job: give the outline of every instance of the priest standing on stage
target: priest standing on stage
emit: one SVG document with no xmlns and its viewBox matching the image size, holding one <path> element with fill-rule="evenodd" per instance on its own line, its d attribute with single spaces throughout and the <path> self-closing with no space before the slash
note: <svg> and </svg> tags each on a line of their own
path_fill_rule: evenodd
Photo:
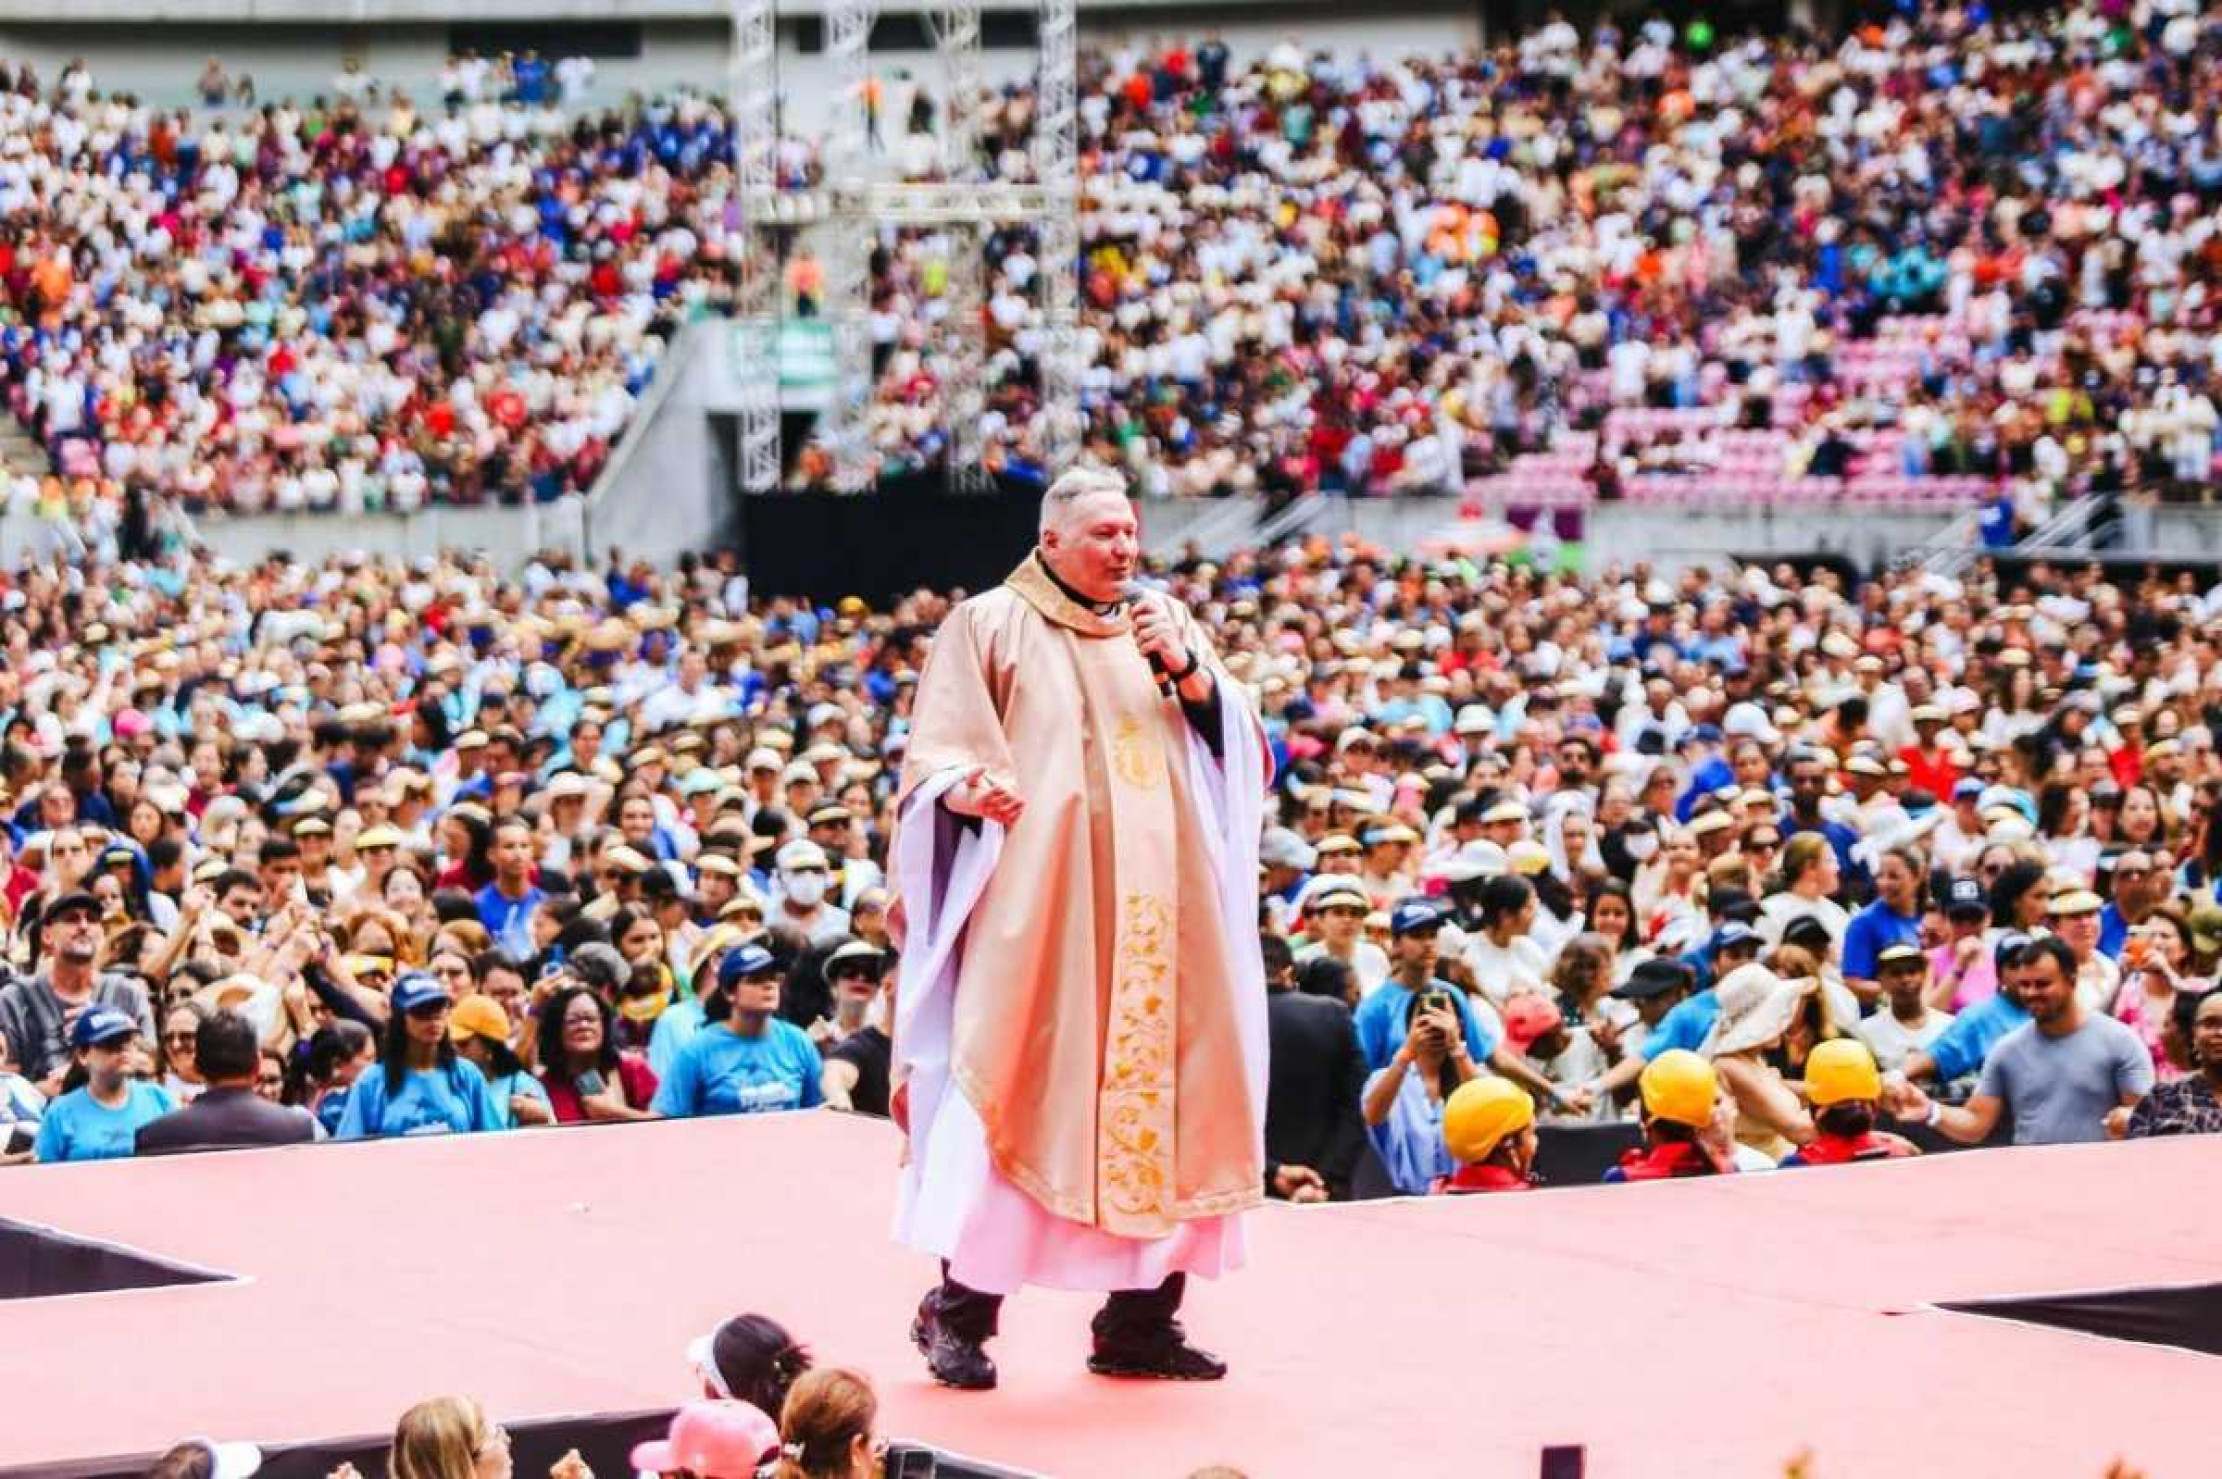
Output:
<svg viewBox="0 0 2222 1479">
<path fill-rule="evenodd" d="M 1255 930 L 1257 846 L 1270 762 L 1261 723 L 1183 606 L 1129 586 L 1138 566 L 1137 517 L 1117 476 L 1084 468 L 1061 476 L 1044 495 L 1038 545 L 1000 587 L 961 603 L 939 627 L 916 693 L 890 863 L 906 940 L 894 1042 L 900 1119 L 910 1136 L 897 1233 L 942 1261 L 943 1280 L 922 1300 L 912 1334 L 938 1381 L 960 1388 L 992 1388 L 996 1370 L 985 1349 L 1004 1297 L 1026 1284 L 1110 1294 L 1094 1323 L 1089 1369 L 1104 1375 L 1206 1380 L 1225 1375 L 1224 1363 L 1189 1344 L 1176 1317 L 1189 1273 L 1215 1277 L 1243 1262 L 1241 1212 L 1262 1200 L 1266 1003 Z"/>
</svg>

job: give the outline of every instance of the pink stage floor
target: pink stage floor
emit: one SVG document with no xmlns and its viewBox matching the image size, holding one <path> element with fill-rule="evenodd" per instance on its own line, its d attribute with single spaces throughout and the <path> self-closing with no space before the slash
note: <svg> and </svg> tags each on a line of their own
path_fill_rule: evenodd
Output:
<svg viewBox="0 0 2222 1479">
<path fill-rule="evenodd" d="M 1814 1451 L 1816 1479 L 1877 1475 L 2097 1475 L 2120 1453 L 2157 1478 L 2222 1472 L 2203 1398 L 2222 1389 L 2222 1362 L 2195 1353 L 1935 1311 L 1932 1301 L 2222 1280 L 2222 1143 L 2211 1140 L 1980 1154 L 1763 1177 L 1462 1200 L 1269 1210 L 1252 1219 L 1252 1267 L 1190 1293 L 1190 1329 L 1235 1367 L 1223 1385 L 1117 1384 L 1082 1370 L 1090 1298 L 1029 1292 L 1006 1307 L 999 1393 L 951 1394 L 926 1382 L 905 1330 L 932 1266 L 888 1242 L 896 1137 L 885 1124 L 825 1114 L 285 1150 L 0 1172 L 0 1214 L 243 1276 L 231 1283 L 0 1303 L 0 1466 L 157 1449 L 190 1432 L 269 1441 L 385 1430 L 410 1401 L 447 1389 L 477 1393 L 504 1419 L 661 1406 L 692 1396 L 685 1342 L 741 1309 L 776 1314 L 831 1360 L 867 1368 L 881 1384 L 884 1432 L 1059 1476 L 1178 1476 L 1215 1461 L 1253 1475 L 1534 1474 L 1544 1444 L 1586 1443 L 1591 1475 L 1774 1475 L 1800 1447 Z"/>
</svg>

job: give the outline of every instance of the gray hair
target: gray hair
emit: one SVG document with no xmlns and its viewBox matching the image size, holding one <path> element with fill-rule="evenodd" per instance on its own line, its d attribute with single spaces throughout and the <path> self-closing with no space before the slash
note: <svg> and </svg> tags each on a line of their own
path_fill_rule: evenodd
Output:
<svg viewBox="0 0 2222 1479">
<path fill-rule="evenodd" d="M 1073 467 L 1053 481 L 1044 493 L 1041 503 L 1039 529 L 1045 531 L 1064 522 L 1073 507 L 1086 498 L 1102 494 L 1114 495 L 1123 499 L 1128 495 L 1125 480 L 1117 474 L 1099 467 L 1082 465 Z"/>
</svg>

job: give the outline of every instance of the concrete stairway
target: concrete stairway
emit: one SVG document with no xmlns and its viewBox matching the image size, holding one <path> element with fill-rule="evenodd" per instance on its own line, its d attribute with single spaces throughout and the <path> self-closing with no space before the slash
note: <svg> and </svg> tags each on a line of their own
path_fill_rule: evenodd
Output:
<svg viewBox="0 0 2222 1479">
<path fill-rule="evenodd" d="M 42 477 L 53 470 L 51 462 L 43 446 L 11 412 L 0 407 L 0 472 L 11 478 L 25 472 Z"/>
</svg>

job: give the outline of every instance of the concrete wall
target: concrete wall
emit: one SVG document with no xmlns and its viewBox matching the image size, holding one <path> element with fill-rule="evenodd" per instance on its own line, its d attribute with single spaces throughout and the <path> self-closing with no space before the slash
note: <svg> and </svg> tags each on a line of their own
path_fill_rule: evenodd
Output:
<svg viewBox="0 0 2222 1479">
<path fill-rule="evenodd" d="M 598 558 L 612 546 L 667 564 L 683 551 L 713 549 L 737 539 L 737 495 L 711 491 L 733 487 L 724 427 L 683 391 L 701 377 L 681 377 L 664 413 L 643 424 L 631 454 L 594 497 L 525 508 L 427 509 L 414 514 L 206 516 L 197 527 L 202 541 L 224 556 L 247 562 L 277 550 L 309 562 L 348 550 L 407 560 L 449 549 L 484 551 L 506 570 L 518 570 L 538 551 L 554 549 Z M 1864 511 L 1855 515 L 1806 510 L 1787 516 L 1763 511 L 1694 513 L 1616 506 L 1593 511 L 1583 540 L 1587 568 L 1645 560 L 1667 571 L 1722 559 L 1838 553 L 1861 567 L 1873 567 L 1922 544 L 1951 522 L 1941 515 Z M 1396 551 L 1482 547 L 1502 526 L 1460 519 L 1453 502 L 1417 499 L 1327 503 L 1309 532 L 1337 535 L 1347 532 Z M 1145 546 L 1155 555 L 1176 556 L 1193 537 L 1205 554 L 1218 557 L 1255 540 L 1255 508 L 1213 499 L 1147 503 L 1142 517 Z M 2222 559 L 2222 507 L 2168 509 L 2155 516 L 2153 553 L 2160 559 Z M 0 516 L 0 562 L 10 567 L 44 549 L 40 527 L 25 513 Z"/>
<path fill-rule="evenodd" d="M 730 464 L 722 422 L 714 418 L 707 398 L 717 382 L 706 360 L 730 338 L 725 320 L 711 319 L 689 324 L 675 341 L 629 431 L 586 501 L 582 544 L 596 560 L 612 547 L 667 565 L 688 550 L 701 551 L 735 543 L 739 533 L 735 470 Z"/>
<path fill-rule="evenodd" d="M 261 98 L 327 96 L 347 57 L 360 57 L 370 76 L 428 103 L 448 50 L 451 20 L 529 20 L 551 12 L 581 20 L 641 22 L 641 56 L 599 59 L 591 104 L 615 104 L 634 92 L 649 94 L 681 88 L 722 94 L 729 85 L 729 36 L 724 3 L 599 4 L 435 7 L 357 4 L 335 25 L 323 4 L 196 6 L 105 0 L 71 7 L 68 20 L 54 21 L 52 7 L 0 0 L 0 56 L 30 61 L 48 81 L 72 58 L 85 57 L 101 89 L 128 91 L 164 107 L 199 103 L 192 91 L 208 56 L 218 56 L 229 71 L 253 75 Z M 1247 19 L 1239 6 L 1218 5 L 1208 11 L 1130 4 L 1093 10 L 1082 18 L 1083 44 L 1109 47 L 1218 32 L 1239 59 L 1259 54 L 1293 36 L 1306 46 L 1382 57 L 1411 52 L 1443 52 L 1474 43 L 1480 33 L 1476 12 L 1405 5 L 1390 17 L 1360 20 L 1333 9 L 1273 6 L 1269 16 Z M 779 38 L 780 86 L 792 127 L 821 127 L 838 81 L 824 52 L 802 53 L 793 27 L 782 25 Z M 889 90 L 889 118 L 901 119 L 913 86 L 941 92 L 941 66 L 931 50 L 879 50 L 873 64 Z M 1027 81 L 1033 74 L 1035 52 L 1026 47 L 986 49 L 982 77 L 991 87 Z M 822 0 L 781 0 L 780 15 L 794 19 L 823 12 Z M 407 18 L 369 20 L 381 11 Z M 889 12 L 918 8 L 890 3 Z"/>
<path fill-rule="evenodd" d="M 116 26 L 84 23 L 38 24 L 12 21 L 0 23 L 0 55 L 31 61 L 48 82 L 70 58 L 84 56 L 100 89 L 129 91 L 161 106 L 198 105 L 193 90 L 208 56 L 218 56 L 231 74 L 252 74 L 261 98 L 328 96 L 346 58 L 361 57 L 365 72 L 388 86 L 399 86 L 422 103 L 436 99 L 435 81 L 449 49 L 446 21 L 353 25 L 179 23 L 140 28 L 124 43 Z M 717 20 L 685 19 L 645 23 L 640 57 L 597 59 L 597 81 L 589 103 L 616 104 L 633 92 L 651 93 L 683 88 L 722 92 L 727 85 L 729 54 L 726 24 Z"/>
<path fill-rule="evenodd" d="M 313 513 L 204 516 L 195 527 L 201 542 L 220 555 L 244 563 L 281 551 L 304 563 L 317 563 L 334 554 L 360 552 L 381 558 L 411 560 L 447 550 L 486 552 L 507 572 L 520 571 L 533 555 L 546 549 L 576 553 L 583 548 L 583 500 L 571 496 L 555 504 L 510 508 L 432 508 L 409 514 L 342 516 Z M 50 550 L 43 528 L 27 514 L 13 511 L 0 519 L 0 561 L 11 568 L 27 558 L 42 557 Z"/>
<path fill-rule="evenodd" d="M 1835 554 L 1870 569 L 1928 543 L 1950 527 L 1957 513 L 1863 509 L 1854 512 L 1810 509 L 1674 510 L 1609 503 L 1588 511 L 1581 538 L 1587 568 L 1644 561 L 1671 571 L 1731 556 L 1756 559 L 1780 556 Z M 1349 533 L 1394 551 L 1476 547 L 1503 531 L 1501 523 L 1460 519 L 1455 503 L 1440 499 L 1360 500 L 1326 500 L 1304 532 L 1335 536 Z M 1204 554 L 1219 557 L 1256 539 L 1256 510 L 1229 500 L 1167 500 L 1143 505 L 1143 541 L 1153 555 L 1175 555 L 1193 541 Z M 2149 532 L 2131 527 L 2133 547 L 2116 553 L 2164 560 L 2222 560 L 2222 506 L 2155 509 Z"/>
<path fill-rule="evenodd" d="M 1220 36 L 1238 66 L 1291 39 L 1308 51 L 1327 51 L 1345 57 L 1365 56 L 1379 61 L 1410 53 L 1440 55 L 1480 44 L 1482 29 L 1479 6 L 1441 6 L 1404 0 L 1379 14 L 1358 13 L 1359 8 L 1337 7 L 1320 10 L 1301 5 L 1281 6 L 1269 19 L 1229 13 L 1225 6 L 1089 10 L 1085 5 L 1081 31 L 1084 43 L 1115 52 L 1120 46 L 1147 46 L 1160 38 Z"/>
</svg>

